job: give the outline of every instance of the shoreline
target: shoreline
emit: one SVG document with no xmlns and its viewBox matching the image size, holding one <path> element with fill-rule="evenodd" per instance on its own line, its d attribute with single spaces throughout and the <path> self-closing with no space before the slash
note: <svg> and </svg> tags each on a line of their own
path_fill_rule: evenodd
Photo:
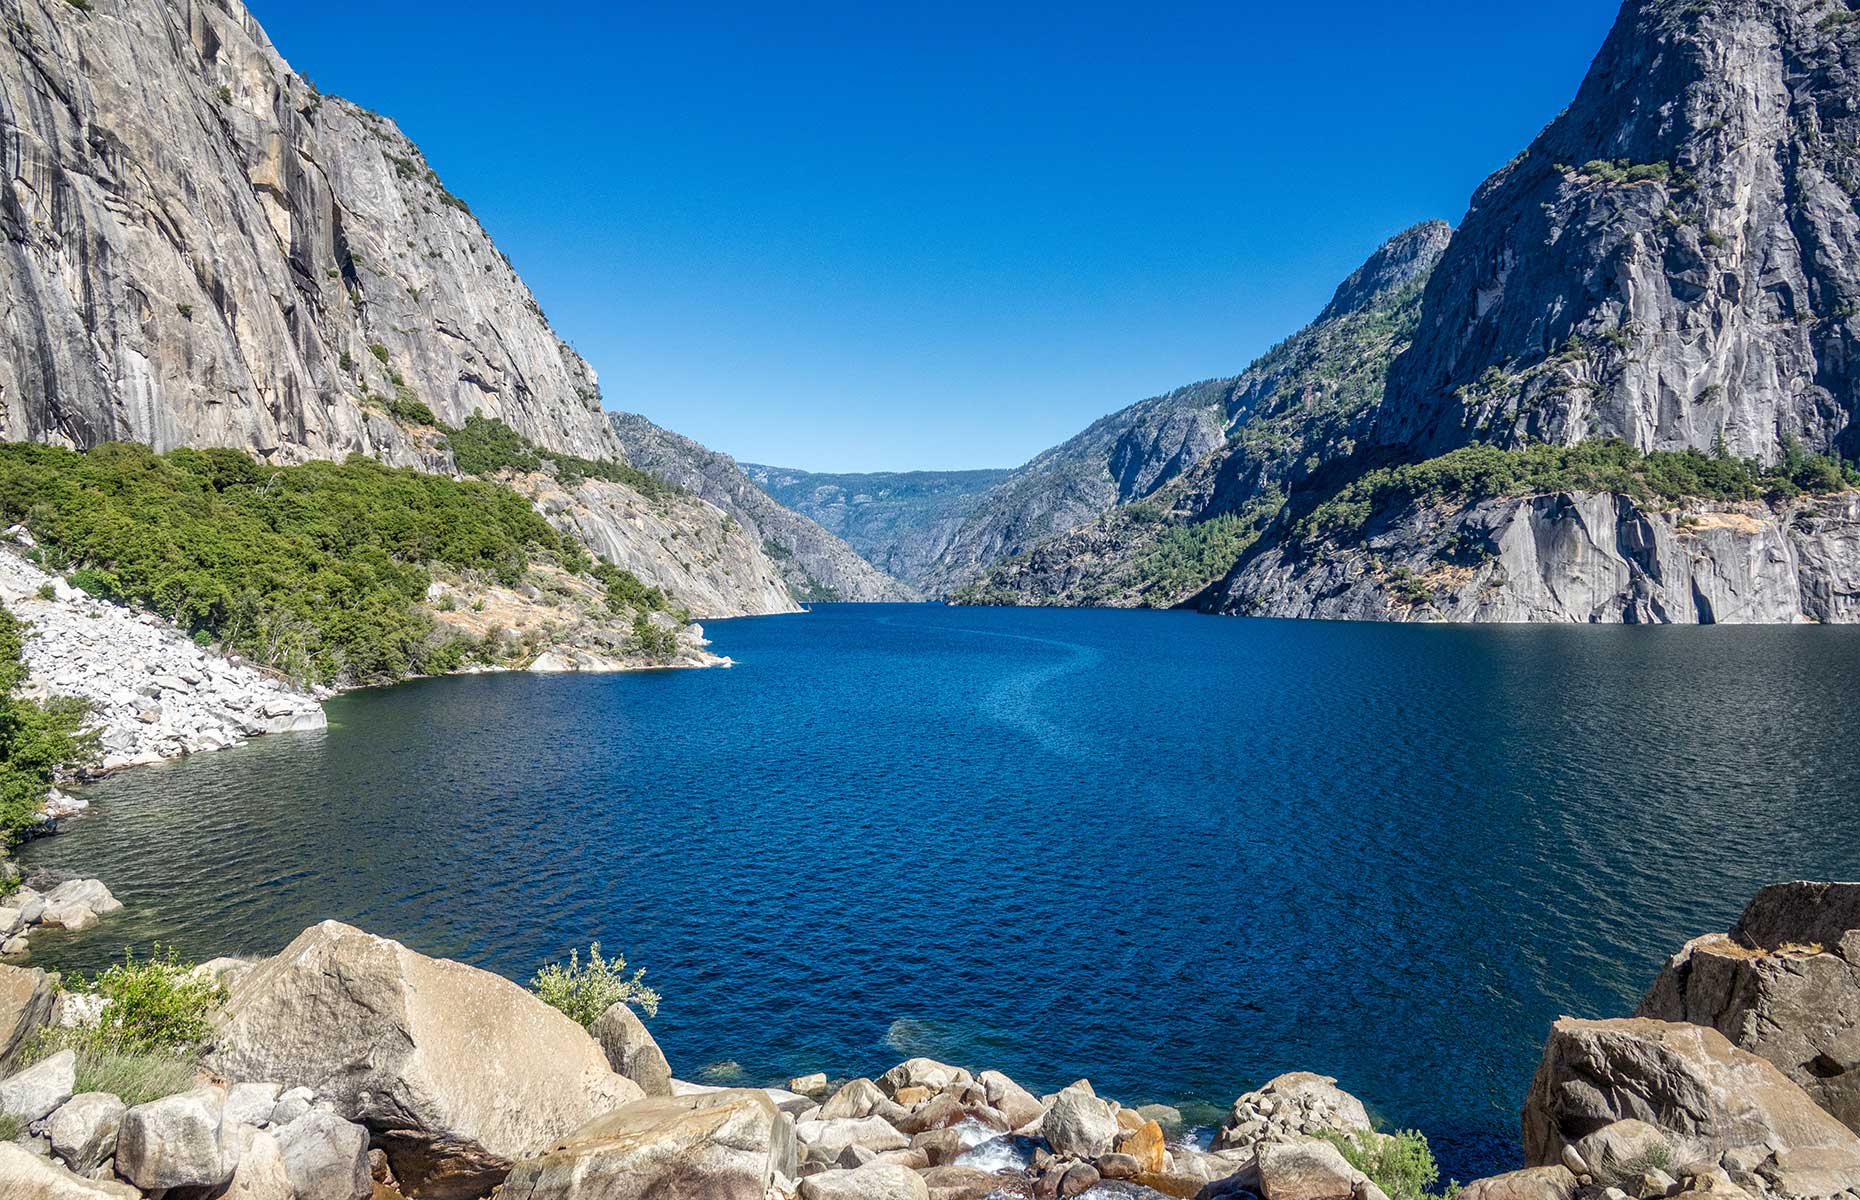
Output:
<svg viewBox="0 0 1860 1200">
<path fill-rule="evenodd" d="M 1238 1096 L 1205 1143 L 1170 1105 L 1124 1105 L 1083 1080 L 1038 1096 L 1001 1072 L 915 1056 L 872 1078 L 797 1074 L 780 1087 L 695 1085 L 678 1076 L 621 988 L 589 1008 L 569 992 L 530 991 L 503 977 L 329 920 L 306 929 L 276 955 L 167 968 L 214 991 L 192 1083 L 115 1109 L 116 1125 L 101 1139 L 69 1137 L 69 1126 L 105 1101 L 77 1094 L 74 1050 L 38 1057 L 0 1043 L 0 1113 L 21 1123 L 20 1138 L 0 1141 L 0 1183 L 34 1199 L 127 1200 L 182 1189 L 246 1197 L 352 1200 L 630 1200 L 661 1195 L 799 1200 L 1211 1200 L 1245 1195 L 1292 1200 L 1804 1200 L 1860 1193 L 1860 1119 L 1821 1062 L 1847 1069 L 1860 989 L 1860 884 L 1790 883 L 1763 889 L 1729 932 L 1696 937 L 1671 955 L 1632 1017 L 1555 1021 L 1523 1104 L 1521 1168 L 1464 1184 L 1440 1180 L 1423 1134 L 1377 1127 L 1364 1104 L 1328 1075 L 1290 1071 Z M 72 1030 L 73 1046 L 114 1000 L 63 990 L 45 973 L 0 966 L 0 1030 Z M 1714 1026 L 1685 1020 L 1715 1002 Z M 1823 1058 L 1799 1063 L 1804 1044 Z"/>
</svg>

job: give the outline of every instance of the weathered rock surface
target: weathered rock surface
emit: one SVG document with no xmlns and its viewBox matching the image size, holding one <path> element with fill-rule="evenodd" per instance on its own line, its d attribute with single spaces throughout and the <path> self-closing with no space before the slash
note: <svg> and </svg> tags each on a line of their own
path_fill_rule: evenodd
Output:
<svg viewBox="0 0 1860 1200">
<path fill-rule="evenodd" d="M 238 1164 L 239 1144 L 232 1136 L 236 1127 L 225 1124 L 225 1088 L 210 1085 L 129 1108 L 122 1116 L 115 1157 L 117 1173 L 146 1191 L 187 1187 L 213 1188 L 229 1183 Z"/>
<path fill-rule="evenodd" d="M 1043 1134 L 1055 1154 L 1083 1159 L 1095 1158 L 1112 1150 L 1120 1128 L 1110 1105 L 1078 1085 L 1060 1090 L 1046 1114 L 1042 1127 Z"/>
<path fill-rule="evenodd" d="M 793 1180 L 798 1166 L 793 1124 L 760 1090 L 728 1090 L 675 1097 L 652 1097 L 632 1102 L 592 1121 L 538 1155 L 516 1164 L 502 1190 L 503 1200 L 670 1200 L 675 1197 L 701 1197 L 705 1200 L 764 1200 L 777 1180 Z"/>
<path fill-rule="evenodd" d="M 0 1079 L 14 1071 L 22 1051 L 36 1032 L 52 1020 L 57 1001 L 57 983 L 42 970 L 0 965 Z"/>
<path fill-rule="evenodd" d="M 1308 1072 L 1294 1072 L 1278 1076 L 1259 1089 L 1239 1097 L 1213 1139 L 1214 1150 L 1247 1150 L 1264 1143 L 1290 1141 L 1325 1133 L 1336 1133 L 1352 1137 L 1372 1131 L 1372 1124 L 1361 1101 L 1338 1087 L 1337 1079 Z"/>
<path fill-rule="evenodd" d="M 1769 503 L 1693 504 L 1663 511 L 1644 507 L 1623 495 L 1567 493 L 1439 506 L 1422 505 L 1375 518 L 1363 539 L 1316 548 L 1279 544 L 1264 549 L 1222 585 L 1212 605 L 1221 612 L 1287 618 L 1408 621 L 1675 624 L 1853 623 L 1860 620 L 1860 494 Z"/>
<path fill-rule="evenodd" d="M 1524 1108 L 1523 1135 L 1526 1162 L 1544 1167 L 1562 1163 L 1565 1147 L 1578 1147 L 1584 1137 L 1629 1118 L 1650 1125 L 1670 1141 L 1672 1162 L 1722 1163 L 1739 1186 L 1786 1196 L 1827 1196 L 1860 1185 L 1860 1138 L 1821 1108 L 1768 1061 L 1735 1047 L 1714 1029 L 1643 1019 L 1586 1021 L 1564 1018 L 1554 1025 Z"/>
<path fill-rule="evenodd" d="M 88 1174 L 114 1155 L 126 1107 L 121 1099 L 111 1094 L 94 1092 L 77 1095 L 58 1108 L 49 1121 L 48 1133 L 52 1152 L 73 1170 L 81 1174 Z"/>
<path fill-rule="evenodd" d="M 510 981 L 462 964 L 424 957 L 394 942 L 331 921 L 306 930 L 286 950 L 241 976 L 220 1018 L 211 1066 L 230 1079 L 271 1081 L 310 1088 L 346 1119 L 367 1125 L 409 1197 L 471 1195 L 498 1182 L 515 1160 L 537 1152 L 586 1122 L 642 1095 L 638 1085 L 612 1071 L 599 1047 L 581 1027 Z"/>
<path fill-rule="evenodd" d="M 390 120 L 319 92 L 286 64 L 239 0 L 181 7 L 155 0 L 82 8 L 56 0 L 24 0 L 10 9 L 0 80 L 7 159 L 3 207 L 7 261 L 0 273 L 0 434 L 87 446 L 106 440 L 241 447 L 278 461 L 366 452 L 400 465 L 425 465 L 416 435 L 364 396 L 394 397 L 396 373 L 413 395 L 452 425 L 474 411 L 500 418 L 539 444 L 591 457 L 615 456 L 592 370 L 553 333 L 532 296 L 464 204 L 448 193 L 419 151 Z"/>
<path fill-rule="evenodd" d="M 246 1125 L 234 1126 L 230 1135 L 238 1156 L 238 1165 L 222 1200 L 302 1200 L 294 1188 L 276 1139 L 271 1133 Z"/>
<path fill-rule="evenodd" d="M 1261 1196 L 1266 1200 L 1349 1200 L 1356 1195 L 1362 1174 L 1351 1167 L 1338 1148 L 1328 1141 L 1305 1138 L 1263 1143 L 1257 1148 L 1255 1169 Z"/>
<path fill-rule="evenodd" d="M 912 587 L 891 578 L 859 556 L 851 546 L 810 519 L 786 507 L 754 483 L 734 459 L 660 427 L 638 414 L 620 413 L 611 417 L 628 462 L 683 487 L 729 514 L 752 539 L 767 550 L 794 596 L 802 602 L 912 602 L 923 598 Z"/>
<path fill-rule="evenodd" d="M 1767 888 L 1752 901 L 1732 933 L 1707 935 L 1690 942 L 1669 961 L 1636 1012 L 1637 1016 L 1711 1026 L 1739 1047 L 1767 1059 L 1850 1129 L 1860 1130 L 1860 885 L 1795 883 Z"/>
<path fill-rule="evenodd" d="M 373 1192 L 368 1161 L 369 1138 L 366 1130 L 327 1112 L 310 1111 L 271 1132 L 278 1146 L 282 1163 L 296 1200 L 366 1200 Z"/>
<path fill-rule="evenodd" d="M 672 1094 L 670 1068 L 660 1048 L 636 1014 L 625 1003 L 616 1003 L 587 1029 L 600 1046 L 612 1070 L 630 1079 L 648 1096 L 667 1096 Z"/>
<path fill-rule="evenodd" d="M 69 1049 L 54 1054 L 0 1081 L 0 1112 L 16 1117 L 23 1123 L 31 1123 L 51 1114 L 74 1095 L 76 1074 L 76 1054 Z"/>
<path fill-rule="evenodd" d="M 1569 444 L 1594 436 L 1617 436 L 1643 449 L 1726 448 L 1733 455 L 1775 462 L 1791 437 L 1809 447 L 1857 450 L 1854 299 L 1860 296 L 1860 219 L 1851 200 L 1860 160 L 1860 114 L 1851 102 L 1860 49 L 1848 25 L 1812 4 L 1725 0 L 1702 4 L 1628 0 L 1573 102 L 1523 153 L 1484 184 L 1429 284 L 1413 349 L 1396 364 L 1373 440 L 1426 455 L 1476 440 L 1519 445 L 1524 439 Z M 1584 352 L 1563 354 L 1574 339 Z"/>
<path fill-rule="evenodd" d="M 800 1200 L 929 1200 L 928 1188 L 922 1176 L 917 1172 L 899 1165 L 875 1162 L 850 1170 L 832 1170 L 803 1179 L 800 1185 Z"/>
<path fill-rule="evenodd" d="M 1465 1186 L 1460 1193 L 1461 1200 L 1571 1200 L 1578 1186 L 1577 1178 L 1565 1167 L 1560 1165 L 1530 1168 L 1480 1180 Z"/>
<path fill-rule="evenodd" d="M 142 1193 L 129 1185 L 114 1181 L 97 1181 L 83 1178 L 15 1143 L 0 1141 L 0 1194 L 11 1200 L 142 1200 Z"/>
</svg>

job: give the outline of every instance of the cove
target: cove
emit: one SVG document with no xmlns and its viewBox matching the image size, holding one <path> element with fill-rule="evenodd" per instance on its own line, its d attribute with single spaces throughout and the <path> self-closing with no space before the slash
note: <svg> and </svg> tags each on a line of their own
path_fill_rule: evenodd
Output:
<svg viewBox="0 0 1860 1200">
<path fill-rule="evenodd" d="M 914 1053 L 998 1068 L 1038 1091 L 1087 1075 L 1107 1094 L 1210 1111 L 1283 1070 L 1333 1073 L 1390 1124 L 1427 1131 L 1447 1172 L 1464 1180 L 1518 1165 L 1516 1112 L 1554 1017 L 1626 1015 L 1668 954 L 1696 933 L 1725 927 L 1759 886 L 1779 879 L 1860 877 L 1860 753 L 1851 725 L 1860 697 L 1860 630 L 1817 628 L 1418 627 L 1221 620 L 1180 613 L 822 606 L 809 615 L 714 623 L 709 632 L 735 669 L 608 676 L 474 676 L 425 681 L 331 701 L 329 729 L 116 776 L 92 789 L 92 814 L 27 850 L 27 863 L 101 876 L 129 908 L 89 934 L 34 940 L 35 965 L 87 969 L 159 939 L 189 956 L 273 952 L 306 925 L 329 916 L 518 978 L 590 939 L 626 954 L 667 997 L 652 1029 L 682 1077 L 767 1082 L 804 1071 L 871 1075 Z"/>
</svg>

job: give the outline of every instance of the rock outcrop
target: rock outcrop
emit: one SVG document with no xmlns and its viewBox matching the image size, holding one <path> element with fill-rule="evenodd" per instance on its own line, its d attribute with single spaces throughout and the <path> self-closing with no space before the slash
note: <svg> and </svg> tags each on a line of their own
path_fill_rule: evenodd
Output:
<svg viewBox="0 0 1860 1200">
<path fill-rule="evenodd" d="M 306 930 L 286 950 L 239 976 L 219 1021 L 211 1067 L 232 1081 L 261 1080 L 308 1088 L 342 1117 L 367 1126 L 410 1198 L 473 1196 L 500 1181 L 514 1161 L 541 1150 L 591 1120 L 643 1095 L 637 1084 L 613 1072 L 599 1047 L 581 1027 L 509 981 L 462 964 L 424 957 L 394 942 L 331 921 Z"/>
<path fill-rule="evenodd" d="M 55 0 L 9 3 L 0 66 L 0 124 L 7 150 L 0 213 L 5 255 L 0 262 L 0 435 L 86 447 L 107 440 L 239 447 L 280 462 L 361 452 L 401 465 L 429 465 L 415 435 L 386 408 L 401 388 L 452 425 L 474 411 L 501 419 L 538 444 L 592 458 L 616 455 L 591 369 L 552 332 L 534 298 L 476 220 L 391 120 L 320 92 L 292 71 L 239 0 L 184 4 L 150 0 L 84 7 Z"/>
<path fill-rule="evenodd" d="M 1714 1027 L 1734 1044 L 1769 1061 L 1804 1090 L 1821 1107 L 1850 1128 L 1860 1132 L 1860 885 L 1795 883 L 1766 888 L 1753 901 L 1731 933 L 1707 935 L 1688 943 L 1670 960 L 1637 1010 L 1637 1016 Z"/>
<path fill-rule="evenodd" d="M 1526 1160 L 1536 1166 L 1563 1164 L 1566 1150 L 1575 1149 L 1579 1161 L 1585 1140 L 1624 1120 L 1652 1126 L 1667 1142 L 1667 1151 L 1636 1165 L 1650 1168 L 1702 1162 L 1721 1166 L 1741 1188 L 1784 1197 L 1827 1197 L 1860 1186 L 1860 1137 L 1826 1112 L 1767 1060 L 1737 1048 L 1715 1029 L 1639 1018 L 1595 1021 L 1564 1018 L 1555 1024 L 1524 1106 L 1523 1137 Z"/>
<path fill-rule="evenodd" d="M 1264 617 L 1400 621 L 1679 624 L 1853 623 L 1860 620 L 1860 494 L 1737 504 L 1692 503 L 1669 509 L 1646 507 L 1621 494 L 1561 493 L 1458 504 L 1418 504 L 1374 519 L 1361 536 L 1309 545 L 1280 542 L 1244 562 L 1208 601 L 1213 611 Z"/>
<path fill-rule="evenodd" d="M 56 979 L 39 970 L 0 964 L 0 1079 L 11 1074 L 32 1038 L 53 1019 L 57 1001 Z"/>
<path fill-rule="evenodd" d="M 660 427 L 638 414 L 618 413 L 611 418 L 629 463 L 677 484 L 724 511 L 740 525 L 747 536 L 766 550 L 797 600 L 804 602 L 915 602 L 923 597 L 913 588 L 889 577 L 859 556 L 851 546 L 810 519 L 782 505 L 754 483 L 734 459 Z"/>
</svg>

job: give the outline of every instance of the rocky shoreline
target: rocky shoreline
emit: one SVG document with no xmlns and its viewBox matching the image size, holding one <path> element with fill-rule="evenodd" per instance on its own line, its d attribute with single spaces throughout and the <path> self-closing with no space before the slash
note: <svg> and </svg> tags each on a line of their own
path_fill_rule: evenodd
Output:
<svg viewBox="0 0 1860 1200">
<path fill-rule="evenodd" d="M 76 1055 L 67 1049 L 21 1066 L 35 1035 L 100 1019 L 97 1005 L 41 971 L 0 966 L 0 1115 L 19 1124 L 19 1137 L 0 1143 L 0 1194 L 21 1200 L 470 1200 L 1010 1200 L 1260 1197 L 1264 1200 L 1426 1200 L 1431 1180 L 1391 1166 L 1407 1143 L 1374 1129 L 1363 1105 L 1325 1075 L 1289 1073 L 1239 1097 L 1209 1144 L 1188 1139 L 1173 1109 L 1119 1105 L 1083 1080 L 1038 1097 L 1002 1073 L 913 1058 L 874 1078 L 794 1077 L 785 1088 L 709 1088 L 679 1081 L 642 1021 L 616 1003 L 585 1028 L 507 979 L 327 921 L 264 961 L 217 960 L 194 970 L 227 988 L 192 1087 L 134 1105 L 108 1094 L 78 1094 Z M 1731 931 L 1690 942 L 1671 959 L 1633 1018 L 1557 1021 L 1521 1113 L 1524 1169 L 1465 1185 L 1459 1200 L 1809 1200 L 1860 1195 L 1860 884 L 1790 883 L 1763 890 Z"/>
</svg>

